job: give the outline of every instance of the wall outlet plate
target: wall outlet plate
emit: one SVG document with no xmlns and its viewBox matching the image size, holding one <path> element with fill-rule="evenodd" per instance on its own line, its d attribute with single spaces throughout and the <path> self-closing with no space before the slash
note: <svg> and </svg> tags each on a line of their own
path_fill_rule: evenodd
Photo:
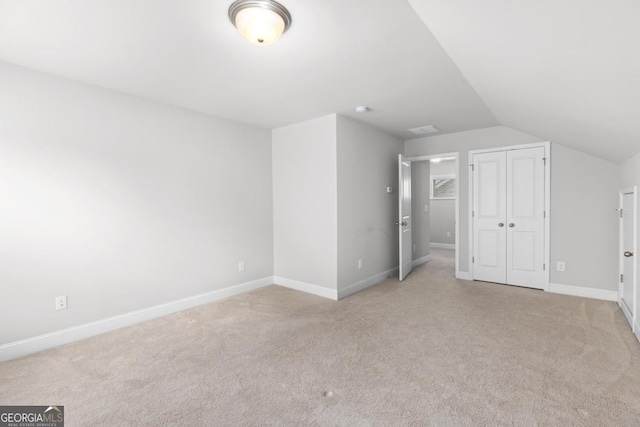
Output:
<svg viewBox="0 0 640 427">
<path fill-rule="evenodd" d="M 66 310 L 68 308 L 67 305 L 67 296 L 65 295 L 63 296 L 59 296 L 55 298 L 55 307 L 56 311 L 62 310 Z"/>
</svg>

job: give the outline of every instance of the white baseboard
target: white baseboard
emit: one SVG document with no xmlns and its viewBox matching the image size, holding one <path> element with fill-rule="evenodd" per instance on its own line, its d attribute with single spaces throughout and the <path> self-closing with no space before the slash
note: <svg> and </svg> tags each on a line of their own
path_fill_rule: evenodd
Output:
<svg viewBox="0 0 640 427">
<path fill-rule="evenodd" d="M 614 291 L 590 288 L 568 285 L 553 283 L 549 283 L 549 292 L 567 295 L 577 296 L 595 299 L 618 302 L 618 292 Z"/>
<path fill-rule="evenodd" d="M 87 338 L 135 324 L 215 301 L 273 284 L 274 280 L 273 275 L 264 278 L 186 298 L 120 315 L 61 330 L 5 344 L 0 345 L 0 362 L 12 359 Z"/>
<path fill-rule="evenodd" d="M 435 248 L 448 249 L 455 250 L 455 244 L 437 243 L 433 243 L 434 242 L 430 243 L 430 245 L 431 248 Z"/>
<path fill-rule="evenodd" d="M 427 255 L 425 256 L 412 261 L 412 267 L 416 267 L 422 264 L 429 262 L 431 259 L 431 255 Z"/>
<path fill-rule="evenodd" d="M 620 300 L 619 302 L 618 300 L 618 304 L 630 327 L 633 329 L 634 322 L 633 320 L 633 316 L 630 310 L 627 306 L 625 302 Z"/>
<path fill-rule="evenodd" d="M 457 272 L 456 273 L 456 278 L 462 280 L 466 280 L 471 281 L 473 280 L 471 272 L 467 272 L 459 271 Z"/>
<path fill-rule="evenodd" d="M 338 299 L 342 299 L 349 296 L 361 291 L 367 288 L 383 281 L 390 277 L 397 276 L 398 274 L 398 268 L 394 268 L 355 283 L 338 292 Z"/>
<path fill-rule="evenodd" d="M 333 300 L 338 300 L 338 294 L 336 290 L 331 289 L 312 284 L 307 283 L 295 280 L 285 278 L 277 276 L 274 276 L 274 283 L 281 286 L 300 291 L 319 296 Z"/>
</svg>

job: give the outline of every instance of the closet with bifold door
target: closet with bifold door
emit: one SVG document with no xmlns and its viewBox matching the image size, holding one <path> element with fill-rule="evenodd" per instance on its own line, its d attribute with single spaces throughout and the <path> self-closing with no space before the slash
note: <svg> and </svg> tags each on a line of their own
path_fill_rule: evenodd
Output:
<svg viewBox="0 0 640 427">
<path fill-rule="evenodd" d="M 548 261 L 547 231 L 548 225 L 548 156 L 549 143 L 470 152 L 471 166 L 472 233 L 472 276 L 475 280 L 542 289 L 548 289 L 549 282 L 546 265 Z"/>
</svg>

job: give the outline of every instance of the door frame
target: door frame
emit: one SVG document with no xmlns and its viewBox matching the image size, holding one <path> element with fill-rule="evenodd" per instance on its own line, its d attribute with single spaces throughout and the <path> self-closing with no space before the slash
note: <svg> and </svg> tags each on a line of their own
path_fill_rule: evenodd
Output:
<svg viewBox="0 0 640 427">
<path fill-rule="evenodd" d="M 461 277 L 459 263 L 460 256 L 459 243 L 459 211 L 460 187 L 459 183 L 460 175 L 460 157 L 459 152 L 448 152 L 442 153 L 409 157 L 404 158 L 409 162 L 426 161 L 433 159 L 445 157 L 454 157 L 455 159 L 456 188 L 455 205 L 455 226 L 454 230 L 455 236 L 455 277 L 458 279 L 467 279 L 466 274 Z"/>
<path fill-rule="evenodd" d="M 468 228 L 469 232 L 468 239 L 469 243 L 468 262 L 471 278 L 473 278 L 473 273 L 474 263 L 472 263 L 474 242 L 473 235 L 473 218 L 472 214 L 473 210 L 473 174 L 471 170 L 473 166 L 473 156 L 477 154 L 504 151 L 542 147 L 545 149 L 545 180 L 544 187 L 545 193 L 544 200 L 545 210 L 544 253 L 543 257 L 544 261 L 544 282 L 541 287 L 545 291 L 549 291 L 550 283 L 550 273 L 551 269 L 550 260 L 550 232 L 551 212 L 550 207 L 551 196 L 550 192 L 551 164 L 552 159 L 551 152 L 551 144 L 549 140 L 544 142 L 494 147 L 484 149 L 470 150 L 468 153 L 469 170 L 468 177 Z"/>
<path fill-rule="evenodd" d="M 634 260 L 637 255 L 637 219 L 638 215 L 637 208 L 638 202 L 637 185 L 619 190 L 619 209 L 623 209 L 624 203 L 624 195 L 633 194 L 633 200 L 634 214 L 632 221 L 634 230 L 633 237 L 633 250 L 634 256 L 633 267 L 635 283 L 631 284 L 633 288 L 633 296 L 632 304 L 634 305 L 633 312 L 630 316 L 625 310 L 624 305 L 622 301 L 623 297 L 623 284 L 619 279 L 624 272 L 623 239 L 624 228 L 622 215 L 619 219 L 619 274 L 618 278 L 619 282 L 618 291 L 618 305 L 627 319 L 631 318 L 630 325 L 633 332 L 637 335 L 640 331 L 637 325 L 637 313 L 638 309 L 637 298 L 637 261 Z"/>
</svg>

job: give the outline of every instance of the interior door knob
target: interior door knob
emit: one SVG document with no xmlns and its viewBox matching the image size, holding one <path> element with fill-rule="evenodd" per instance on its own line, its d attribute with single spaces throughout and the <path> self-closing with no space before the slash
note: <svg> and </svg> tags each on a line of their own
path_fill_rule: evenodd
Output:
<svg viewBox="0 0 640 427">
<path fill-rule="evenodd" d="M 627 257 L 632 257 L 633 255 L 633 253 L 628 251 L 626 251 L 625 253 L 624 251 L 624 256 Z"/>
<path fill-rule="evenodd" d="M 500 227 L 504 227 L 504 223 L 499 223 L 498 226 Z"/>
<path fill-rule="evenodd" d="M 407 222 L 404 222 L 404 221 L 400 224 L 403 226 L 407 226 Z"/>
<path fill-rule="evenodd" d="M 509 226 L 511 228 L 515 227 L 515 224 L 513 223 L 509 223 L 508 227 Z"/>
</svg>

